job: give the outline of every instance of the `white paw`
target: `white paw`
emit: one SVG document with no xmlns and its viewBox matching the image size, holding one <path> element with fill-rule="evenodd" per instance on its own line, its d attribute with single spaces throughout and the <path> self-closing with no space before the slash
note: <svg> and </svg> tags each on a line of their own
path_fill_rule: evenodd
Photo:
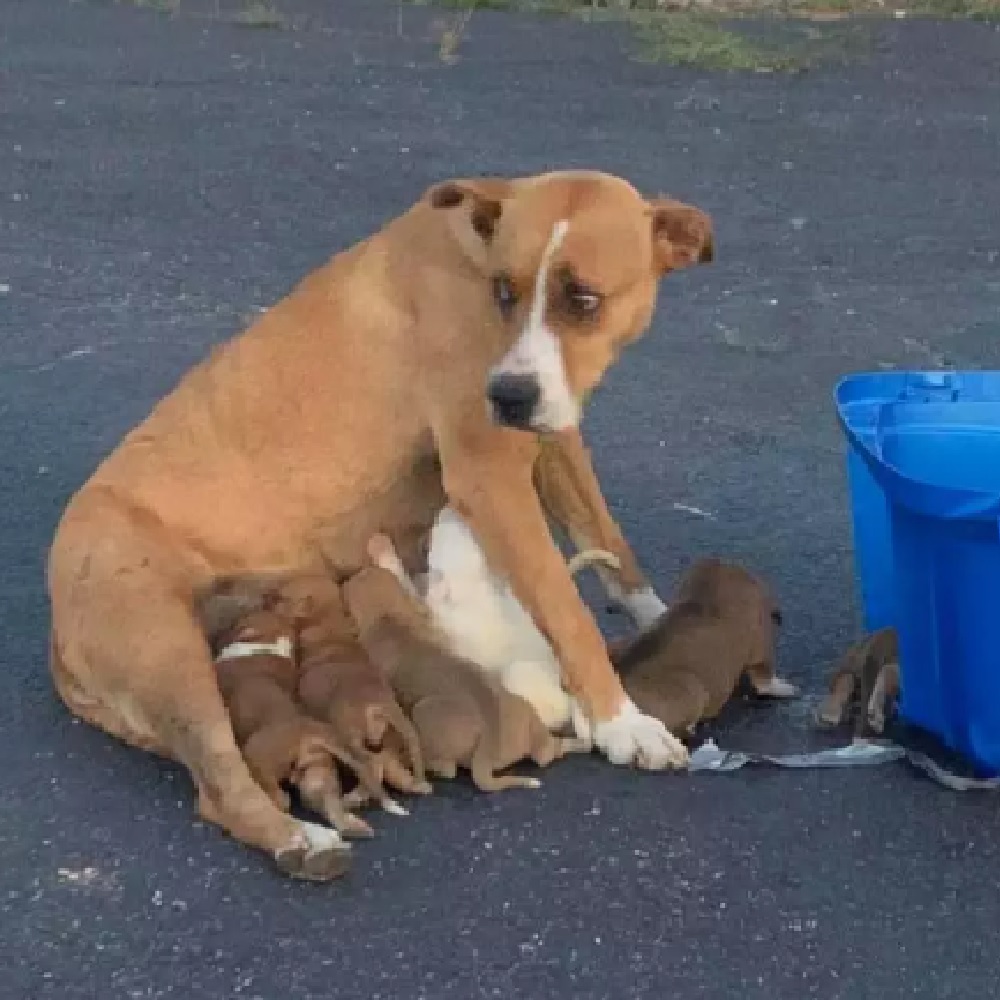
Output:
<svg viewBox="0 0 1000 1000">
<path fill-rule="evenodd" d="M 542 782 L 536 778 L 530 777 L 525 779 L 525 787 L 531 789 L 540 789 L 542 786 Z"/>
<path fill-rule="evenodd" d="M 610 598 L 628 613 L 636 627 L 641 631 L 653 625 L 668 610 L 667 606 L 651 587 L 645 587 L 626 593 L 615 580 L 609 583 L 607 590 Z"/>
<path fill-rule="evenodd" d="M 305 847 L 308 855 L 330 850 L 350 850 L 350 844 L 343 840 L 338 831 L 328 827 L 307 822 L 301 822 L 298 831 L 304 841 L 301 846 Z"/>
<path fill-rule="evenodd" d="M 381 807 L 385 812 L 395 816 L 405 817 L 410 815 L 408 810 L 389 796 L 381 801 Z"/>
<path fill-rule="evenodd" d="M 798 687 L 786 680 L 775 676 L 768 681 L 760 685 L 756 689 L 758 694 L 775 698 L 794 698 L 799 696 L 800 692 Z"/>
<path fill-rule="evenodd" d="M 659 720 L 643 714 L 630 699 L 626 699 L 618 714 L 612 719 L 596 723 L 593 728 L 594 742 L 612 763 L 623 765 L 633 764 L 643 769 L 654 770 L 686 767 L 689 757 L 688 751 L 681 741 L 671 734 Z"/>
<path fill-rule="evenodd" d="M 588 741 L 592 746 L 594 742 L 594 736 L 593 727 L 589 718 L 576 698 L 571 698 L 571 718 L 574 734 L 578 739 Z"/>
</svg>

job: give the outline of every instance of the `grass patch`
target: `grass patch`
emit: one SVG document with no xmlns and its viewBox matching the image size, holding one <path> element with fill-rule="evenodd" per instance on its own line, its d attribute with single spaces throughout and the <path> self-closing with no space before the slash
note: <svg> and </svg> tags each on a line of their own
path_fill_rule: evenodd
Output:
<svg viewBox="0 0 1000 1000">
<path fill-rule="evenodd" d="M 648 20 L 635 26 L 639 47 L 639 58 L 648 61 L 662 61 L 677 65 L 736 72 L 800 72 L 819 65 L 846 62 L 868 51 L 870 34 L 858 25 L 814 24 L 806 21 L 771 24 L 762 32 L 759 25 L 728 24 L 709 14 L 678 12 L 668 17 Z"/>
<path fill-rule="evenodd" d="M 261 29 L 281 29 L 285 27 L 285 18 L 277 8 L 264 0 L 253 0 L 231 18 L 233 22 L 247 27 Z"/>
<path fill-rule="evenodd" d="M 239 5 L 236 10 L 223 10 L 223 0 L 216 0 L 211 4 L 199 3 L 182 5 L 182 0 L 115 0 L 120 4 L 130 4 L 136 7 L 174 16 L 183 15 L 215 21 L 232 23 L 251 28 L 268 29 L 282 29 L 289 26 L 284 16 L 278 8 L 268 0 L 247 0 Z"/>
<path fill-rule="evenodd" d="M 592 21 L 623 21 L 631 24 L 639 44 L 639 59 L 738 72 L 794 72 L 825 64 L 846 62 L 866 54 L 871 44 L 871 17 L 902 17 L 1000 19 L 1000 0 L 407 0 L 411 3 L 449 8 L 464 13 L 463 33 L 473 12 L 480 10 L 503 10 L 523 13 L 573 16 Z M 863 15 L 865 20 L 852 21 L 852 15 Z"/>
<path fill-rule="evenodd" d="M 180 0 L 116 0 L 116 2 L 121 3 L 125 2 L 137 7 L 167 14 L 176 15 L 180 10 Z"/>
</svg>

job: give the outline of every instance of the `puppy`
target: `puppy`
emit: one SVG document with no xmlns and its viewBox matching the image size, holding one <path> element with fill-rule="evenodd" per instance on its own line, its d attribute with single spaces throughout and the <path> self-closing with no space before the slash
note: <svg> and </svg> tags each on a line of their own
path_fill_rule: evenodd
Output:
<svg viewBox="0 0 1000 1000">
<path fill-rule="evenodd" d="M 576 747 L 579 741 L 555 737 L 525 700 L 506 691 L 499 683 L 471 662 L 448 652 L 411 584 L 404 585 L 392 570 L 372 564 L 346 582 L 344 591 L 349 611 L 360 629 L 360 640 L 372 657 L 387 670 L 401 703 L 412 718 L 423 747 L 429 772 L 453 779 L 459 767 L 468 769 L 477 788 L 488 792 L 541 786 L 536 778 L 496 773 L 527 757 L 543 768 Z M 371 550 L 376 560 L 390 542 L 385 538 L 374 538 Z"/>
<path fill-rule="evenodd" d="M 798 695 L 796 687 L 775 675 L 775 635 L 782 616 L 765 584 L 742 567 L 716 559 L 703 559 L 692 565 L 682 578 L 673 604 L 652 627 L 633 638 L 618 641 L 609 647 L 612 662 L 622 675 L 625 689 L 641 710 L 656 717 L 675 735 L 691 732 L 698 722 L 714 718 L 728 701 L 742 676 L 746 674 L 758 694 L 786 698 Z"/>
<path fill-rule="evenodd" d="M 406 793 L 425 794 L 430 792 L 417 733 L 400 708 L 387 677 L 357 641 L 338 590 L 327 577 L 301 575 L 290 580 L 281 587 L 281 603 L 293 615 L 298 626 L 300 669 L 297 694 L 308 714 L 329 724 L 340 742 L 362 762 L 364 779 L 346 801 L 353 806 L 374 798 L 386 812 L 405 816 L 407 811 L 387 794 L 385 782 Z M 394 731 L 399 740 L 386 745 L 386 736 Z"/>
<path fill-rule="evenodd" d="M 817 724 L 824 728 L 833 728 L 852 718 L 855 738 L 860 740 L 870 734 L 883 734 L 885 727 L 887 703 L 894 703 L 898 698 L 900 686 L 898 656 L 898 637 L 895 628 L 887 627 L 879 630 L 853 645 L 838 662 L 830 679 L 828 692 L 817 712 Z"/>
<path fill-rule="evenodd" d="M 335 760 L 361 774 L 362 764 L 329 726 L 308 718 L 294 699 L 299 672 L 294 657 L 294 629 L 287 619 L 268 607 L 254 607 L 264 601 L 263 593 L 231 587 L 228 581 L 216 594 L 205 594 L 196 606 L 214 656 L 218 682 L 237 743 L 255 780 L 279 808 L 287 813 L 291 803 L 282 785 L 287 782 L 299 790 L 303 802 L 345 836 L 372 836 L 372 830 L 363 820 L 349 812 L 343 801 Z"/>
<path fill-rule="evenodd" d="M 506 690 L 527 700 L 552 732 L 560 732 L 570 722 L 572 699 L 562 686 L 560 665 L 551 646 L 517 598 L 508 583 L 491 570 L 480 547 L 464 519 L 452 507 L 445 507 L 438 515 L 430 535 L 427 577 L 417 582 L 435 625 L 453 653 L 474 663 L 497 678 Z M 578 553 L 568 563 L 571 576 L 597 562 L 617 570 L 620 562 L 611 553 L 594 548 Z M 402 566 L 383 552 L 384 565 L 403 580 Z"/>
</svg>

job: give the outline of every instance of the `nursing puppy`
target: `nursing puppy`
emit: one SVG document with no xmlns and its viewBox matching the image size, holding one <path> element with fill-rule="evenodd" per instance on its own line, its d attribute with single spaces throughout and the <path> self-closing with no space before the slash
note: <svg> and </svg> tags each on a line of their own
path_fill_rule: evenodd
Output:
<svg viewBox="0 0 1000 1000">
<path fill-rule="evenodd" d="M 468 769 L 477 788 L 488 792 L 541 786 L 536 778 L 496 773 L 528 757 L 542 767 L 577 747 L 577 741 L 560 739 L 551 734 L 528 703 L 507 691 L 474 664 L 447 651 L 416 594 L 404 586 L 392 571 L 377 565 L 364 568 L 343 586 L 349 611 L 359 627 L 362 644 L 387 671 L 396 692 L 418 731 L 428 770 L 446 778 L 454 778 L 459 767 Z M 389 545 L 388 539 L 382 539 L 374 546 Z"/>
<path fill-rule="evenodd" d="M 848 720 L 853 721 L 854 737 L 860 740 L 871 734 L 880 735 L 885 731 L 886 706 L 895 702 L 900 691 L 899 670 L 898 637 L 895 628 L 887 627 L 875 632 L 851 646 L 837 664 L 830 678 L 828 692 L 817 712 L 817 724 L 823 728 L 833 728 Z"/>
<path fill-rule="evenodd" d="M 716 717 L 731 696 L 743 674 L 747 676 L 758 694 L 784 698 L 797 696 L 797 688 L 775 675 L 775 634 L 782 617 L 765 583 L 743 568 L 717 559 L 701 559 L 683 575 L 674 602 L 655 625 L 635 637 L 614 643 L 610 647 L 612 661 L 623 677 L 624 688 L 642 710 L 660 719 L 673 734 L 691 732 L 698 722 Z"/>
<path fill-rule="evenodd" d="M 399 706 L 386 675 L 353 636 L 354 628 L 345 611 L 339 590 L 323 575 L 294 577 L 281 587 L 281 605 L 293 615 L 298 628 L 299 669 L 298 696 L 309 715 L 328 723 L 341 742 L 362 762 L 364 780 L 360 783 L 365 794 L 351 796 L 348 800 L 352 805 L 373 797 L 385 811 L 404 816 L 407 811 L 390 797 L 383 786 L 388 779 L 401 791 L 424 795 L 431 790 L 425 778 L 423 759 L 416 732 Z M 390 732 L 395 732 L 406 756 L 400 759 L 383 743 Z"/>
<path fill-rule="evenodd" d="M 505 580 L 491 570 L 484 554 L 464 519 L 449 505 L 440 512 L 431 531 L 426 578 L 416 580 L 433 621 L 452 652 L 496 676 L 505 689 L 529 702 L 550 731 L 559 732 L 571 722 L 572 697 L 563 689 L 559 662 L 552 648 Z M 618 561 L 611 553 L 598 550 L 585 550 L 568 561 L 571 576 L 594 563 L 615 569 Z M 385 552 L 381 552 L 382 564 L 403 576 L 402 565 Z"/>
<path fill-rule="evenodd" d="M 336 760 L 360 774 L 364 770 L 358 758 L 340 741 L 330 727 L 307 717 L 294 697 L 298 679 L 293 628 L 288 619 L 271 609 L 252 607 L 261 596 L 233 591 L 203 594 L 196 606 L 214 655 L 219 686 L 237 743 L 255 780 L 277 806 L 286 813 L 291 805 L 284 783 L 297 787 L 304 802 L 345 836 L 372 836 L 372 830 L 363 820 L 349 812 L 342 799 Z"/>
</svg>

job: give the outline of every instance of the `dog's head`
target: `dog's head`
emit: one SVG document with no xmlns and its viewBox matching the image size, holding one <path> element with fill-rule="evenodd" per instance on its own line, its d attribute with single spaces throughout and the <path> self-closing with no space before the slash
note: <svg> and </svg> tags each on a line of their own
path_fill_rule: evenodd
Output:
<svg viewBox="0 0 1000 1000">
<path fill-rule="evenodd" d="M 517 179 L 454 180 L 436 185 L 425 196 L 434 208 L 451 213 L 450 226 L 462 250 L 489 283 L 491 307 L 507 332 L 507 349 L 490 370 L 485 391 L 493 418 L 503 425 L 542 432 L 562 430 L 579 424 L 582 403 L 623 348 L 640 336 L 649 324 L 655 304 L 659 279 L 670 271 L 713 259 L 712 224 L 705 212 L 671 199 L 646 200 L 624 179 L 598 172 L 571 171 Z"/>
</svg>

